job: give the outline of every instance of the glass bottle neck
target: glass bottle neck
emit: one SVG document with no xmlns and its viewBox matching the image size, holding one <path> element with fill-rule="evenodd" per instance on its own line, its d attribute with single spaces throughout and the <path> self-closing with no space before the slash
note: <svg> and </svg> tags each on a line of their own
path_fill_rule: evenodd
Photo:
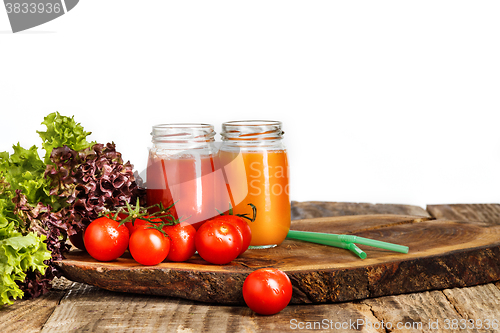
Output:
<svg viewBox="0 0 500 333">
<path fill-rule="evenodd" d="M 215 133 L 213 125 L 208 124 L 188 123 L 179 123 L 175 124 L 162 124 L 153 126 L 152 133 L 152 142 L 156 148 L 165 148 L 192 149 L 198 147 L 202 148 L 207 146 L 214 142 Z"/>
<path fill-rule="evenodd" d="M 254 120 L 249 121 L 232 121 L 223 123 L 222 128 L 221 137 L 225 145 L 245 147 L 258 146 L 268 146 L 281 145 L 282 137 L 284 133 L 282 130 L 282 123 L 278 121 Z"/>
</svg>

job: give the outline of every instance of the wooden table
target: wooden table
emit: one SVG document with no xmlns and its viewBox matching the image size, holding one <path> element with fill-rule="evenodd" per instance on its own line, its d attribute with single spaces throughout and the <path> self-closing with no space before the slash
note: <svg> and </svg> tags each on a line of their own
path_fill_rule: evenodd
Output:
<svg viewBox="0 0 500 333">
<path fill-rule="evenodd" d="M 381 297 L 341 303 L 325 304 L 290 305 L 279 314 L 272 316 L 258 316 L 245 306 L 214 305 L 174 298 L 111 292 L 88 285 L 63 279 L 54 282 L 52 292 L 36 299 L 16 301 L 14 305 L 1 308 L 0 313 L 0 332 L 220 332 L 294 332 L 312 329 L 316 332 L 347 332 L 352 331 L 373 332 L 500 332 L 500 282 L 469 287 L 427 291 L 418 293 Z M 409 205 L 337 203 L 329 202 L 292 202 L 292 219 L 332 216 L 375 214 L 398 214 L 466 221 L 476 221 L 500 225 L 500 204 L 478 204 L 434 205 L 423 208 Z"/>
</svg>

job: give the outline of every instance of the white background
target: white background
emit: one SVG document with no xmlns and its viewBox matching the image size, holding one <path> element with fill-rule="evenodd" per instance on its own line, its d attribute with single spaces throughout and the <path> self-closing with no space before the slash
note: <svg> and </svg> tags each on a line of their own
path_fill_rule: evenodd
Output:
<svg viewBox="0 0 500 333">
<path fill-rule="evenodd" d="M 298 201 L 313 200 L 426 205 L 444 203 L 499 203 L 500 171 L 500 1 L 494 1 L 232 1 L 172 1 L 82 0 L 73 10 L 58 19 L 22 33 L 12 34 L 5 10 L 0 7 L 0 151 L 11 150 L 11 145 L 19 141 L 25 148 L 41 142 L 35 130 L 43 130 L 43 117 L 53 111 L 72 116 L 93 134 L 89 139 L 104 143 L 114 140 L 118 150 L 140 170 L 145 168 L 152 124 L 172 122 L 202 122 L 214 124 L 218 133 L 223 121 L 247 119 L 270 119 L 283 121 L 291 168 L 291 197 Z"/>
</svg>

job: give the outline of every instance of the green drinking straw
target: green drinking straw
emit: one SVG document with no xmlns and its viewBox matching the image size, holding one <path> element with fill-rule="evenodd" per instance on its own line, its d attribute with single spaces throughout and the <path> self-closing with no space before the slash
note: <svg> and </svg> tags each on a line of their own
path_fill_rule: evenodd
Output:
<svg viewBox="0 0 500 333">
<path fill-rule="evenodd" d="M 403 253 L 408 253 L 409 248 L 406 246 L 380 241 L 352 235 L 343 235 L 324 233 L 290 230 L 288 233 L 287 238 L 302 240 L 321 244 L 334 246 L 350 250 L 357 254 L 360 258 L 364 259 L 362 255 L 366 258 L 366 254 L 357 247 L 355 248 L 350 245 L 356 243 L 393 251 Z"/>
<path fill-rule="evenodd" d="M 365 259 L 366 258 L 366 254 L 365 251 L 362 250 L 353 243 L 344 243 L 349 245 L 348 249 L 352 252 L 353 252 L 358 255 L 361 259 Z"/>
<path fill-rule="evenodd" d="M 342 243 L 347 245 L 347 249 L 356 254 L 359 258 L 364 259 L 367 257 L 366 253 L 359 248 L 356 244 L 352 243 Z"/>
<path fill-rule="evenodd" d="M 315 243 L 320 244 L 327 245 L 349 250 L 355 254 L 362 259 L 365 259 L 367 256 L 365 252 L 363 251 L 353 243 L 339 241 L 339 240 L 325 238 L 323 237 L 314 237 L 317 235 L 312 235 L 312 236 L 305 232 L 290 230 L 287 236 L 289 238 L 301 240 Z M 316 232 L 312 234 L 317 234 Z"/>
</svg>

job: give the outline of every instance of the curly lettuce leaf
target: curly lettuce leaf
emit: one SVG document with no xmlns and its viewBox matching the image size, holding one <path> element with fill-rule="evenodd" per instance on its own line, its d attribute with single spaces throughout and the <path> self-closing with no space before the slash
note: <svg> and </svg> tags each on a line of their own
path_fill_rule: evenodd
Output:
<svg viewBox="0 0 500 333">
<path fill-rule="evenodd" d="M 24 293 L 19 287 L 17 283 L 21 283 L 25 281 L 26 273 L 30 271 L 44 274 L 45 270 L 48 266 L 44 262 L 51 259 L 51 255 L 44 242 L 45 236 L 38 236 L 34 233 L 28 233 L 26 236 L 14 230 L 13 223 L 10 223 L 7 227 L 0 229 L 0 301 L 4 304 L 12 304 L 14 299 L 23 297 Z"/>
<path fill-rule="evenodd" d="M 91 147 L 77 152 L 66 146 L 55 148 L 52 153 L 51 158 L 52 164 L 47 167 L 46 176 L 52 180 L 52 194 L 66 198 L 67 205 L 60 211 L 64 221 L 63 228 L 70 235 L 81 231 L 103 212 L 136 201 L 139 196 L 143 205 L 145 201 L 144 190 L 138 187 L 133 171 L 133 166 L 128 162 L 123 161 L 121 153 L 117 151 L 114 143 L 107 144 L 96 144 Z"/>
<path fill-rule="evenodd" d="M 46 166 L 44 162 L 40 160 L 37 150 L 37 148 L 34 144 L 30 149 L 25 149 L 18 144 L 13 146 L 14 153 L 10 156 L 8 152 L 0 152 L 0 169 L 4 174 L 6 181 L 15 186 L 14 180 L 36 180 L 43 177 Z"/>
<path fill-rule="evenodd" d="M 21 190 L 26 196 L 29 202 L 34 203 L 42 202 L 46 205 L 50 205 L 56 209 L 60 209 L 62 201 L 58 198 L 50 195 L 50 181 L 44 177 L 46 165 L 39 157 L 36 145 L 26 150 L 22 147 L 18 144 L 13 146 L 14 153 L 10 156 L 8 152 L 0 152 L 0 170 L 8 183 L 12 186 L 13 190 Z"/>
<path fill-rule="evenodd" d="M 52 252 L 52 259 L 57 260 L 63 260 L 63 252 L 69 251 L 69 245 L 65 243 L 67 236 L 76 233 L 72 228 L 75 223 L 74 218 L 66 213 L 66 207 L 58 212 L 52 212 L 50 206 L 46 206 L 40 203 L 34 206 L 29 203 L 21 191 L 17 190 L 16 195 L 12 200 L 15 204 L 14 213 L 29 226 L 28 231 L 33 232 L 37 234 L 46 236 L 47 249 Z"/>
<path fill-rule="evenodd" d="M 69 117 L 60 115 L 59 112 L 54 112 L 45 117 L 42 123 L 48 129 L 45 131 L 37 131 L 37 132 L 43 141 L 42 146 L 46 152 L 44 159 L 46 164 L 51 164 L 50 157 L 53 149 L 60 147 L 67 146 L 72 149 L 78 151 L 92 146 L 96 142 L 89 142 L 86 140 L 87 136 L 91 134 L 91 132 L 86 132 L 82 126 L 74 120 L 74 117 Z"/>
<path fill-rule="evenodd" d="M 3 173 L 0 173 L 0 231 L 4 230 L 12 221 L 16 225 L 19 230 L 23 226 L 19 226 L 19 220 L 14 213 L 15 205 L 12 200 L 16 192 L 11 188 L 9 183 L 5 179 Z"/>
<path fill-rule="evenodd" d="M 87 141 L 88 132 L 72 118 L 63 116 L 57 112 L 47 115 L 42 123 L 47 127 L 47 131 L 38 131 L 46 154 L 41 160 L 36 145 L 26 150 L 18 144 L 14 146 L 14 153 L 0 152 L 0 301 L 0 305 L 11 303 L 13 299 L 23 297 L 36 297 L 48 291 L 52 278 L 61 275 L 52 261 L 63 259 L 63 254 L 70 247 L 66 242 L 68 237 L 82 230 L 103 211 L 141 199 L 141 204 L 145 204 L 145 191 L 137 185 L 131 163 L 123 161 L 120 153 L 116 151 L 114 143 L 105 145 Z"/>
<path fill-rule="evenodd" d="M 39 295 L 47 291 L 49 281 L 45 276 L 53 277 L 55 273 L 52 268 L 46 269 L 52 257 L 52 251 L 48 248 L 46 234 L 54 238 L 52 234 L 45 231 L 37 234 L 27 219 L 23 219 L 17 212 L 18 208 L 14 199 L 21 195 L 21 190 L 14 190 L 6 180 L 5 173 L 0 172 L 0 305 L 11 304 L 13 299 Z"/>
<path fill-rule="evenodd" d="M 38 149 L 35 145 L 26 150 L 18 144 L 13 146 L 14 154 L 0 151 L 0 304 L 12 304 L 13 299 L 30 296 L 35 297 L 47 291 L 53 278 L 59 274 L 51 260 L 62 260 L 62 254 L 70 247 L 65 243 L 67 235 L 76 232 L 72 227 L 83 228 L 80 217 L 67 207 L 74 199 L 76 194 L 75 185 L 69 183 L 72 179 L 65 177 L 69 174 L 74 173 L 76 165 L 65 164 L 66 156 L 60 156 L 58 170 L 59 175 L 51 178 L 46 175 L 54 166 L 51 158 L 54 148 L 67 147 L 79 151 L 92 147 L 96 143 L 85 140 L 90 133 L 85 131 L 72 117 L 61 116 L 57 111 L 46 116 L 42 124 L 47 127 L 47 131 L 38 131 L 45 151 L 44 161 L 38 154 Z M 61 191 L 63 184 L 67 186 L 66 191 Z"/>
</svg>

